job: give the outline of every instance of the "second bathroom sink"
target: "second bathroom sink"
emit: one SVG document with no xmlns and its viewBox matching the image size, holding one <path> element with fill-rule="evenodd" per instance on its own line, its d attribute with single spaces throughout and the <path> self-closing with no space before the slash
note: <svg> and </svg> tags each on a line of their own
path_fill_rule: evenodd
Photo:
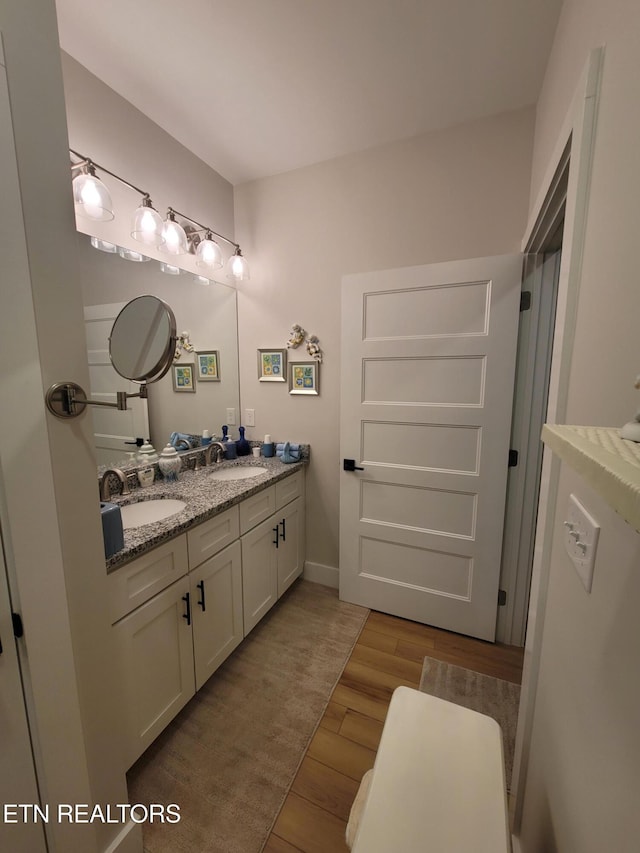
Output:
<svg viewBox="0 0 640 853">
<path fill-rule="evenodd" d="M 210 475 L 213 479 L 225 481 L 236 480 L 240 480 L 254 477 L 267 472 L 267 468 L 260 466 L 238 466 L 219 470 L 214 470 Z"/>
</svg>

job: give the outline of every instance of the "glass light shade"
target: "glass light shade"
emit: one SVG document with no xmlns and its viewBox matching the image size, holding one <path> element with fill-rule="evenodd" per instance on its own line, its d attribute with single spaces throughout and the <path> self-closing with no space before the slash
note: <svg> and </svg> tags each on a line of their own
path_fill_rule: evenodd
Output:
<svg viewBox="0 0 640 853">
<path fill-rule="evenodd" d="M 160 216 L 156 210 L 148 204 L 143 203 L 135 211 L 132 227 L 131 236 L 138 241 L 151 246 L 160 247 L 164 243 L 163 230 L 163 224 Z"/>
<path fill-rule="evenodd" d="M 175 256 L 188 253 L 188 244 L 185 230 L 175 219 L 171 213 L 170 213 L 164 223 L 162 230 L 162 234 L 164 241 L 161 246 L 161 251 Z"/>
<path fill-rule="evenodd" d="M 250 278 L 248 265 L 239 248 L 237 248 L 234 254 L 229 259 L 227 266 L 227 277 L 233 280 L 238 281 L 248 280 Z"/>
<path fill-rule="evenodd" d="M 108 253 L 118 253 L 118 247 L 117 245 L 94 236 L 92 236 L 90 240 L 91 246 L 96 249 L 103 252 Z"/>
<path fill-rule="evenodd" d="M 180 268 L 173 265 L 167 263 L 161 262 L 160 267 L 161 272 L 171 275 L 180 275 L 182 271 Z"/>
<path fill-rule="evenodd" d="M 92 172 L 85 172 L 76 176 L 72 181 L 74 203 L 76 214 L 81 217 L 102 221 L 109 221 L 114 219 L 113 206 L 109 191 L 103 183 Z"/>
<path fill-rule="evenodd" d="M 151 258 L 133 250 L 122 247 L 118 247 L 118 253 L 121 258 L 134 262 L 147 262 Z"/>
<path fill-rule="evenodd" d="M 218 244 L 208 236 L 198 244 L 196 254 L 196 265 L 200 267 L 204 267 L 212 269 L 220 269 L 223 265 L 222 251 Z"/>
</svg>

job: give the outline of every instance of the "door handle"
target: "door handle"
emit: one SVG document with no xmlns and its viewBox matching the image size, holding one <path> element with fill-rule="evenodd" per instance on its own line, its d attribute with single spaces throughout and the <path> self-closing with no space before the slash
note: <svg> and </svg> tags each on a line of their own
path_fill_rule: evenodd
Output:
<svg viewBox="0 0 640 853">
<path fill-rule="evenodd" d="M 200 591 L 201 597 L 198 603 L 204 613 L 206 611 L 205 598 L 204 579 L 197 583 L 197 587 Z"/>
<path fill-rule="evenodd" d="M 188 592 L 181 598 L 186 604 L 186 613 L 182 614 L 182 618 L 186 619 L 188 627 L 191 625 L 191 616 L 190 597 L 190 593 Z"/>
<path fill-rule="evenodd" d="M 286 537 L 285 526 L 286 519 L 284 517 L 283 519 L 280 523 L 282 529 L 281 536 L 283 542 L 286 541 Z"/>
<path fill-rule="evenodd" d="M 348 472 L 352 472 L 357 470 L 361 471 L 365 470 L 364 468 L 356 465 L 354 459 L 343 459 L 343 470 Z"/>
<path fill-rule="evenodd" d="M 279 545 L 279 528 L 277 524 L 276 527 L 272 528 L 272 529 L 275 534 L 275 539 L 272 544 L 274 544 L 278 549 Z"/>
</svg>

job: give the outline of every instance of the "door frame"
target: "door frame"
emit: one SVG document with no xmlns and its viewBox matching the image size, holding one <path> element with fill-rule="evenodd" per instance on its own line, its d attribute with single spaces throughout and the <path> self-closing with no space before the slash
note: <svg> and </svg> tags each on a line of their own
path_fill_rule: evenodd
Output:
<svg viewBox="0 0 640 853">
<path fill-rule="evenodd" d="M 533 243 L 564 152 L 571 144 L 571 158 L 566 202 L 562 257 L 559 274 L 558 294 L 547 412 L 547 423 L 561 423 L 565 420 L 584 249 L 598 102 L 604 54 L 604 47 L 591 50 L 568 111 L 565 117 L 536 202 L 533 206 L 522 244 L 523 251 L 527 252 Z M 539 670 L 550 569 L 550 556 L 560 470 L 560 460 L 545 448 L 541 476 L 525 651 L 510 800 L 511 831 L 516 838 L 514 849 L 518 849 L 517 836 L 520 831 Z"/>
</svg>

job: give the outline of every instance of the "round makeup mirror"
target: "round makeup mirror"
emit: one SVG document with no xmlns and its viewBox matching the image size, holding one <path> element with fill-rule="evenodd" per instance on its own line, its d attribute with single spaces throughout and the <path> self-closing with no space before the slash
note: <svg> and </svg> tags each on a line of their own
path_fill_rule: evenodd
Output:
<svg viewBox="0 0 640 853">
<path fill-rule="evenodd" d="M 122 377 L 138 383 L 157 381 L 165 375 L 173 361 L 176 344 L 176 321 L 172 309 L 163 300 L 151 295 L 143 295 L 128 302 L 115 319 L 109 339 L 109 352 L 113 367 Z"/>
</svg>

